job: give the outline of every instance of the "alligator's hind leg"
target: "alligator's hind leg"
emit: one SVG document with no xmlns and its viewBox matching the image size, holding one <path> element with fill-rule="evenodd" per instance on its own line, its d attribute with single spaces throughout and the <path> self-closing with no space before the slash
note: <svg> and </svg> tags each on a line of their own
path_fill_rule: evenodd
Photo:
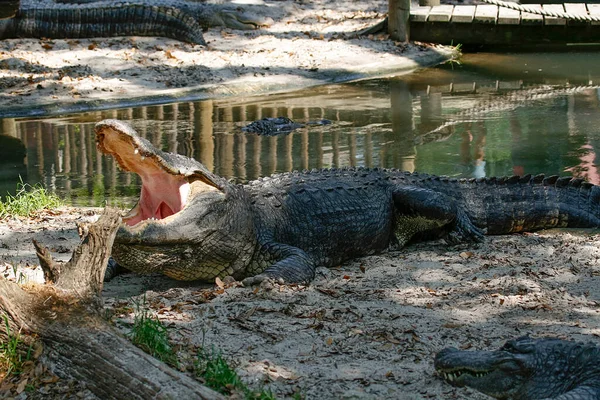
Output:
<svg viewBox="0 0 600 400">
<path fill-rule="evenodd" d="M 264 244 L 260 252 L 264 254 L 265 260 L 274 260 L 274 262 L 261 273 L 255 276 L 248 277 L 243 280 L 243 284 L 247 286 L 258 284 L 265 280 L 271 279 L 277 281 L 282 281 L 286 283 L 308 283 L 314 279 L 316 266 L 310 257 L 302 250 L 296 247 L 274 242 Z"/>
<path fill-rule="evenodd" d="M 415 238 L 424 238 L 443 235 L 452 242 L 471 241 L 479 242 L 483 240 L 484 232 L 474 225 L 464 210 L 459 206 L 455 200 L 444 194 L 428 189 L 410 186 L 400 186 L 393 191 L 393 199 L 396 210 L 395 234 L 401 246 Z"/>
</svg>

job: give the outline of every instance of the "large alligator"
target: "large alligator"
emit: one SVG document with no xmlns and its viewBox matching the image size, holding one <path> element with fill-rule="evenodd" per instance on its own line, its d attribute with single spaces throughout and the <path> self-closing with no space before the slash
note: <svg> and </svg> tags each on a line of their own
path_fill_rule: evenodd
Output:
<svg viewBox="0 0 600 400">
<path fill-rule="evenodd" d="M 103 152 L 112 155 L 123 169 L 137 173 L 143 181 L 139 203 L 124 217 L 113 246 L 113 256 L 122 266 L 137 272 L 160 272 L 180 280 L 211 280 L 229 275 L 250 284 L 270 278 L 287 282 L 310 282 L 317 266 L 334 266 L 353 258 L 381 252 L 392 246 L 401 246 L 411 241 L 443 236 L 452 241 L 481 241 L 484 234 L 502 234 L 556 227 L 600 227 L 600 188 L 579 179 L 536 176 L 459 180 L 394 170 L 349 168 L 277 174 L 241 185 L 232 183 L 212 173 L 196 160 L 156 149 L 127 124 L 116 120 L 103 120 L 95 128 L 98 147 Z"/>
<path fill-rule="evenodd" d="M 550 338 L 537 339 L 522 337 L 509 341 L 497 351 L 461 351 L 454 348 L 446 348 L 436 355 L 434 364 L 437 371 L 446 381 L 456 386 L 468 386 L 495 398 L 500 399 L 525 400 L 600 400 L 600 347 L 590 343 L 586 344 Z"/>
<path fill-rule="evenodd" d="M 22 0 L 20 9 L 13 18 L 0 21 L 0 39 L 17 38 L 79 38 L 129 36 L 162 36 L 196 44 L 206 45 L 201 30 L 211 27 L 224 26 L 236 29 L 252 29 L 269 24 L 269 20 L 229 5 L 209 4 L 192 1 L 178 0 L 95 1 L 76 5 L 74 0 L 67 3 L 56 3 L 46 0 L 37 1 L 31 0 Z"/>
</svg>

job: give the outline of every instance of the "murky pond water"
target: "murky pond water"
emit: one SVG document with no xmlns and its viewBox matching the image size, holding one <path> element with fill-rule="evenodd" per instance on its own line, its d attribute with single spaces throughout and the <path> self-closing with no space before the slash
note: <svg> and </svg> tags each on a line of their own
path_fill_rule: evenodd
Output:
<svg viewBox="0 0 600 400">
<path fill-rule="evenodd" d="M 460 64 L 454 63 L 396 78 L 322 87 L 281 95 L 180 103 L 51 117 L 43 119 L 0 119 L 0 194 L 14 190 L 19 179 L 31 184 L 40 183 L 72 204 L 101 206 L 108 197 L 113 204 L 131 203 L 138 193 L 139 183 L 137 176 L 119 171 L 113 159 L 100 155 L 95 146 L 93 125 L 104 117 L 129 120 L 140 133 L 159 148 L 197 158 L 216 173 L 241 182 L 282 171 L 349 166 L 388 167 L 460 177 L 475 177 L 541 173 L 579 176 L 600 184 L 596 163 L 596 149 L 600 144 L 600 85 L 599 55 L 591 53 L 506 54 L 474 54 L 465 56 Z M 307 126 L 287 135 L 268 137 L 243 132 L 241 128 L 255 119 L 284 115 L 299 122 L 327 119 L 333 123 L 322 126 Z"/>
</svg>

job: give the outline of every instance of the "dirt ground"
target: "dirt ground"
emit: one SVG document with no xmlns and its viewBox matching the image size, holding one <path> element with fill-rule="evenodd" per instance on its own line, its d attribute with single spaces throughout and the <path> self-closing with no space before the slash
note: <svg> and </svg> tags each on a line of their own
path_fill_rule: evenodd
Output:
<svg viewBox="0 0 600 400">
<path fill-rule="evenodd" d="M 144 103 L 148 104 L 180 99 L 197 100 L 204 98 L 288 91 L 320 84 L 406 73 L 419 67 L 437 64 L 455 55 L 453 50 L 441 46 L 395 43 L 385 34 L 357 37 L 356 32 L 375 24 L 385 17 L 388 2 L 383 0 L 342 1 L 332 0 L 248 0 L 243 9 L 273 21 L 270 27 L 251 31 L 214 28 L 204 32 L 208 47 L 188 44 L 170 39 L 145 37 L 56 40 L 20 39 L 0 41 L 0 116 L 16 116 L 66 112 L 92 108 L 104 108 Z"/>
<path fill-rule="evenodd" d="M 600 331 L 600 237 L 597 233 L 579 230 L 562 230 L 519 235 L 488 237 L 483 244 L 450 246 L 441 241 L 412 245 L 400 251 L 362 258 L 332 269 L 320 268 L 314 282 L 308 286 L 262 286 L 257 288 L 231 287 L 193 282 L 182 283 L 159 276 L 121 275 L 105 285 L 104 296 L 108 312 L 114 314 L 114 321 L 126 332 L 133 318 L 134 302 L 144 302 L 170 329 L 171 340 L 178 345 L 180 358 L 184 364 L 193 358 L 189 349 L 203 345 L 220 349 L 252 387 L 267 386 L 280 398 L 288 398 L 298 393 L 308 399 L 463 399 L 483 399 L 488 397 L 467 389 L 453 388 L 436 376 L 433 367 L 433 355 L 444 347 L 483 349 L 497 348 L 508 339 L 527 334 L 597 342 Z M 46 244 L 57 258 L 67 260 L 78 241 L 76 223 L 94 221 L 102 210 L 66 208 L 31 219 L 8 220 L 0 226 L 0 266 L 4 277 L 15 279 L 13 266 L 37 265 L 30 239 Z M 40 280 L 39 269 L 18 267 L 17 279 Z"/>
<path fill-rule="evenodd" d="M 220 287 L 214 284 L 182 283 L 159 276 L 121 275 L 105 285 L 106 308 L 125 331 L 132 319 L 131 302 L 145 300 L 153 312 L 170 327 L 171 339 L 178 344 L 180 359 L 190 358 L 187 349 L 204 344 L 221 350 L 250 385 L 267 385 L 280 399 L 298 394 L 308 399 L 422 399 L 487 398 L 468 389 L 453 389 L 433 373 L 433 355 L 446 346 L 477 349 L 497 347 L 507 340 L 525 334 L 597 341 L 600 334 L 600 236 L 590 231 L 550 231 L 533 234 L 490 237 L 483 244 L 450 246 L 441 241 L 413 245 L 400 251 L 359 259 L 332 269 L 321 268 L 311 286 Z M 206 34 L 208 49 L 161 38 L 133 38 L 62 40 L 0 40 L 0 115 L 23 115 L 30 107 L 50 113 L 86 107 L 108 107 L 136 100 L 235 95 L 286 90 L 323 83 L 407 72 L 417 67 L 435 64 L 451 56 L 450 49 L 391 42 L 385 35 L 357 38 L 351 33 L 380 21 L 388 3 L 384 1 L 267 1 L 255 7 L 276 21 L 270 28 L 250 32 L 210 29 Z M 34 238 L 49 247 L 56 259 L 67 260 L 78 242 L 76 223 L 96 220 L 99 209 L 64 208 L 32 219 L 13 219 L 0 222 L 0 274 L 9 279 L 39 282 L 42 278 L 30 239 Z"/>
</svg>

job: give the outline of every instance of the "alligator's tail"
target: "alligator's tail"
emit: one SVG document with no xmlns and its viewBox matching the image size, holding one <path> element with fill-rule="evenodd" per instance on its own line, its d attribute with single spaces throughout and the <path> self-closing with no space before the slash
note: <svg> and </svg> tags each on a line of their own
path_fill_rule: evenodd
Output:
<svg viewBox="0 0 600 400">
<path fill-rule="evenodd" d="M 128 36 L 161 36 L 195 44 L 206 45 L 202 33 L 202 28 L 194 18 L 179 9 L 171 7 L 141 5 L 137 4 L 123 4 L 116 6 L 88 7 L 76 8 L 33 8 L 21 9 L 14 18 L 0 21 L 0 39 L 17 38 L 82 38 Z"/>
<path fill-rule="evenodd" d="M 490 178 L 459 180 L 430 177 L 427 186 L 445 193 L 458 200 L 462 203 L 473 224 L 481 228 L 488 234 L 503 234 L 561 227 L 589 228 L 600 227 L 600 187 L 577 178 L 552 176 L 548 178 L 542 175 L 534 176 L 528 175 L 522 177 Z"/>
</svg>

